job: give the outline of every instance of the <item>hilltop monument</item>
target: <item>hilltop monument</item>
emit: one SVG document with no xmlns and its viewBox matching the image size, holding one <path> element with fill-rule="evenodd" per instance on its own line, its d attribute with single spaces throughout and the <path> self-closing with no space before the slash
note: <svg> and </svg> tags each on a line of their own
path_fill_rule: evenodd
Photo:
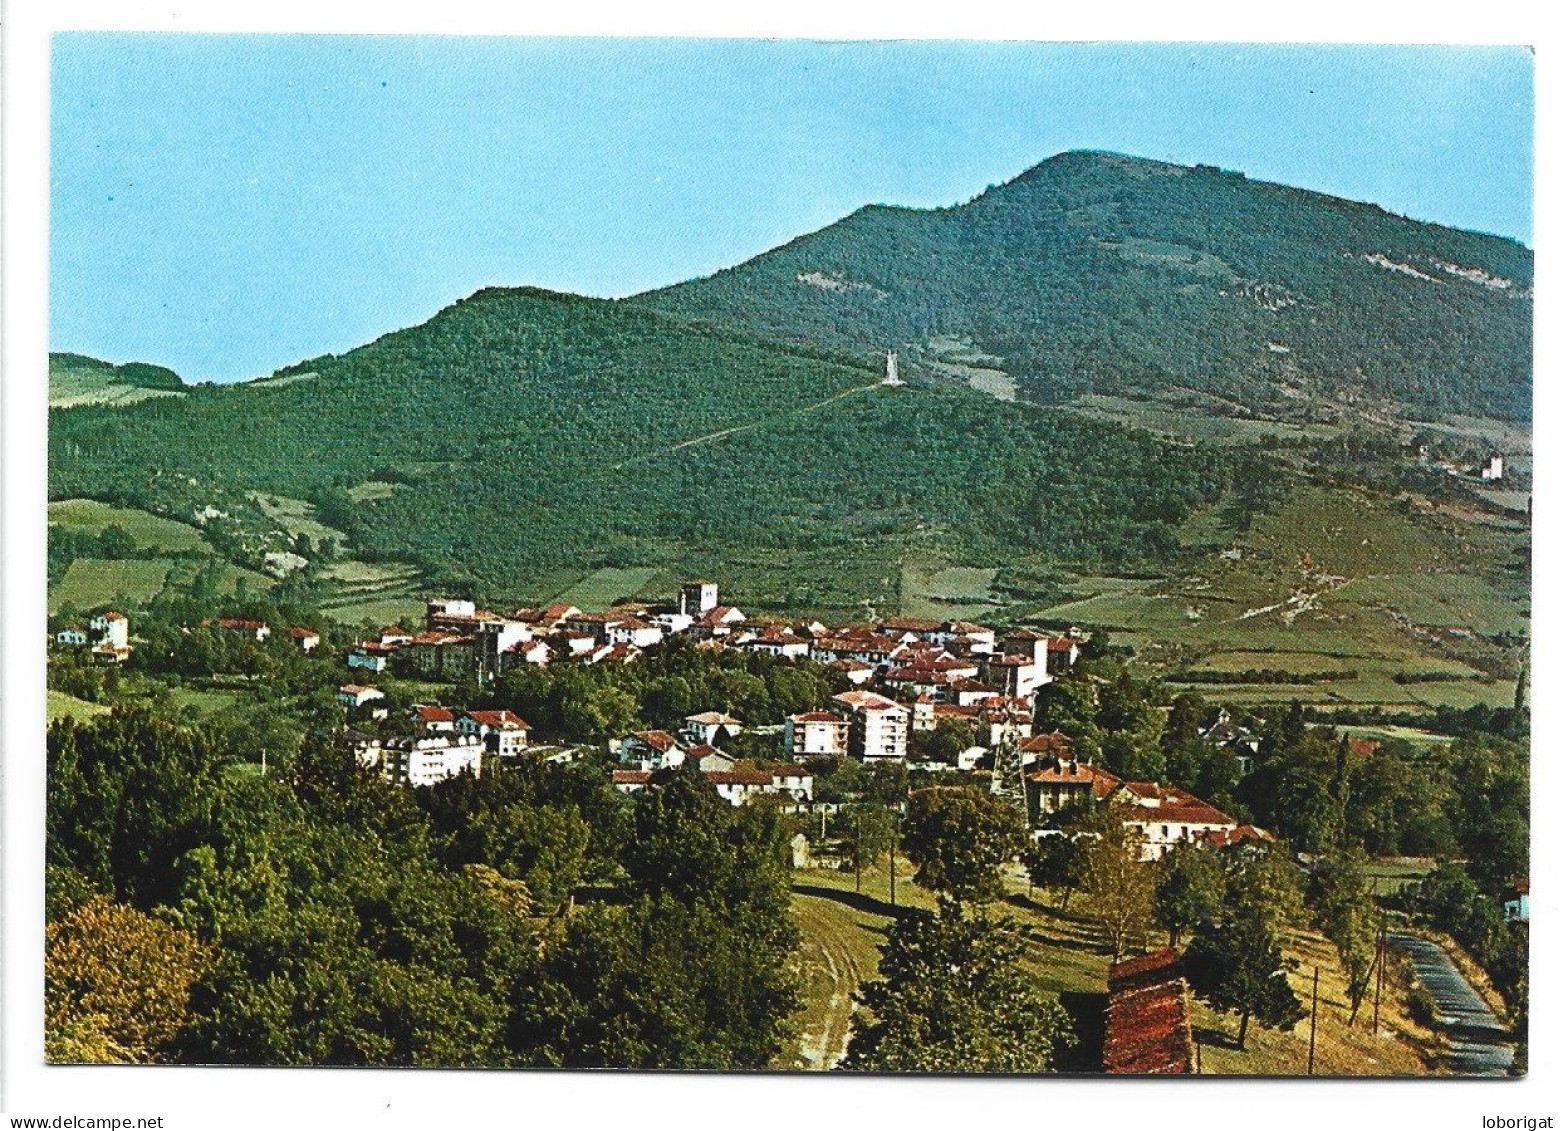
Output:
<svg viewBox="0 0 1563 1131">
<path fill-rule="evenodd" d="M 906 383 L 898 376 L 897 356 L 894 350 L 889 350 L 886 357 L 886 374 L 881 384 L 888 387 L 903 387 Z"/>
</svg>

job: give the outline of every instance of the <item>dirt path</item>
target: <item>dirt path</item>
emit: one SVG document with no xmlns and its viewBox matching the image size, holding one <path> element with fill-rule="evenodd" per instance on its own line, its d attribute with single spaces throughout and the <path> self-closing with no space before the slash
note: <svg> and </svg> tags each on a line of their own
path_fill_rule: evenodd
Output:
<svg viewBox="0 0 1563 1131">
<path fill-rule="evenodd" d="M 808 957 L 828 978 L 830 989 L 828 1000 L 822 1013 L 810 1019 L 800 1037 L 798 1050 L 807 1071 L 828 1071 L 835 1067 L 845 1055 L 851 1032 L 854 1007 L 852 996 L 864 976 L 860 964 L 849 948 L 834 938 L 827 938 L 807 944 Z"/>
<path fill-rule="evenodd" d="M 618 470 L 654 459 L 666 454 L 754 429 L 788 417 L 813 412 L 844 398 L 882 387 L 879 381 L 871 384 L 848 389 L 819 401 L 775 414 L 747 424 L 737 425 L 681 441 L 633 460 L 628 460 L 616 465 L 614 470 Z"/>
</svg>

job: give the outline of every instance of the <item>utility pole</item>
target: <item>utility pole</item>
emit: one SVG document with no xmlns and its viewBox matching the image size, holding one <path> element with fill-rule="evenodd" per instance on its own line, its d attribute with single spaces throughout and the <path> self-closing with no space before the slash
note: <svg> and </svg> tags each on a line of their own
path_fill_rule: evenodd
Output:
<svg viewBox="0 0 1563 1131">
<path fill-rule="evenodd" d="M 1308 1067 L 1308 1075 L 1314 1075 L 1317 1020 L 1318 992 L 1320 972 L 1319 966 L 1315 965 L 1313 978 Z"/>
<path fill-rule="evenodd" d="M 889 891 L 892 908 L 896 908 L 896 854 L 898 846 L 898 828 L 893 826 L 889 863 Z"/>
<path fill-rule="evenodd" d="M 267 753 L 265 748 L 263 747 L 261 751 L 261 776 L 265 776 L 267 772 Z"/>
<path fill-rule="evenodd" d="M 1373 1017 L 1373 1033 L 1376 1038 L 1379 1033 L 1379 1027 L 1380 1005 L 1385 977 L 1385 962 L 1387 955 L 1387 935 L 1384 921 L 1381 916 L 1381 921 L 1378 942 L 1378 951 L 1376 961 L 1378 965 L 1376 980 Z"/>
<path fill-rule="evenodd" d="M 855 865 L 855 892 L 861 893 L 862 866 L 861 857 L 861 814 L 855 816 L 854 825 L 854 841 L 853 850 Z"/>
</svg>

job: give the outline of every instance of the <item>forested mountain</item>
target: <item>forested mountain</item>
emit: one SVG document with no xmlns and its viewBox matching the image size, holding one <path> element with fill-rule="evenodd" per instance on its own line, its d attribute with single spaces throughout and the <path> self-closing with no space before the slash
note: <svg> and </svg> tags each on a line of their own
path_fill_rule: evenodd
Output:
<svg viewBox="0 0 1563 1131">
<path fill-rule="evenodd" d="M 1219 496 L 1230 479 L 1231 459 L 955 387 L 883 388 L 879 370 L 668 317 L 633 305 L 525 290 L 488 290 L 342 357 L 320 357 L 263 381 L 228 387 L 192 386 L 185 395 L 127 406 L 56 409 L 51 415 L 50 498 L 85 496 L 134 505 L 189 520 L 211 507 L 227 512 L 251 490 L 307 499 L 366 556 L 414 561 L 436 578 L 472 577 L 482 591 L 526 595 L 533 579 L 552 570 L 612 565 L 669 565 L 707 554 L 723 560 L 805 550 L 840 561 L 897 540 L 948 553 L 1034 554 L 1061 560 L 1121 563 L 1161 558 L 1176 551 L 1175 528 L 1192 508 Z"/>
<path fill-rule="evenodd" d="M 133 403 L 150 397 L 176 394 L 185 390 L 185 384 L 174 371 L 160 366 L 134 362 L 118 365 L 73 353 L 51 353 L 49 360 L 49 402 L 51 406 L 65 406 L 90 403 L 109 404 Z"/>
<path fill-rule="evenodd" d="M 1016 380 L 1023 398 L 1054 403 L 1084 392 L 1160 391 L 1179 385 L 1236 400 L 1248 408 L 1277 409 L 1313 398 L 1389 400 L 1419 414 L 1471 413 L 1525 420 L 1530 415 L 1533 253 L 1515 241 L 1411 221 L 1374 206 L 1264 182 L 1207 166 L 1186 167 L 1096 152 L 1067 152 L 962 205 L 932 210 L 874 206 L 715 276 L 639 296 L 633 301 L 665 312 L 868 353 L 896 346 L 927 363 L 949 355 L 960 339 Z"/>
</svg>

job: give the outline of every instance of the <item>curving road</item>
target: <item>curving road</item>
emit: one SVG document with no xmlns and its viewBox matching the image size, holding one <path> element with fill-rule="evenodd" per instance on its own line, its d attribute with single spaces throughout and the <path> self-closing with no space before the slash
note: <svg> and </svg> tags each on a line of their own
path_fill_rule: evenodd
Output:
<svg viewBox="0 0 1563 1131">
<path fill-rule="evenodd" d="M 1408 954 L 1414 966 L 1417 978 L 1433 997 L 1437 1008 L 1437 1023 L 1447 1034 L 1450 1044 L 1449 1067 L 1455 1075 L 1506 1076 L 1513 1064 L 1514 1050 L 1508 1030 L 1464 977 L 1446 952 L 1437 944 L 1410 934 L 1389 932 L 1390 943 Z"/>
</svg>

